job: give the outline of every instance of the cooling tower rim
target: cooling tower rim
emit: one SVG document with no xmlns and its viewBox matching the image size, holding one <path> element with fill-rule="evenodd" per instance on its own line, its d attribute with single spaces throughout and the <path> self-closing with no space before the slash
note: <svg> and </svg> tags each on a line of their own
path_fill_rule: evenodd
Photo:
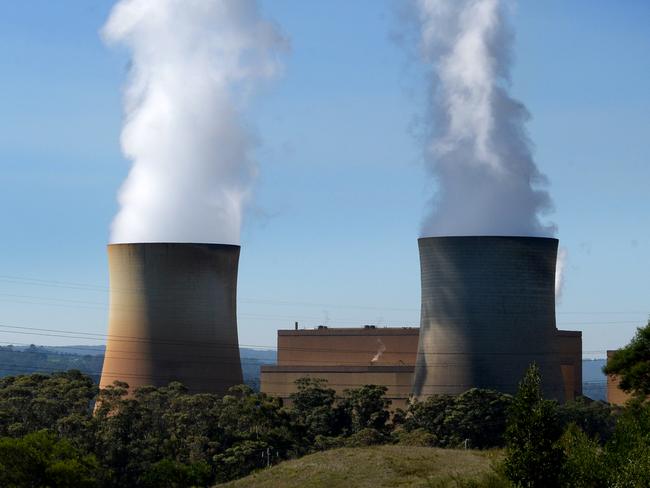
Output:
<svg viewBox="0 0 650 488">
<path fill-rule="evenodd" d="M 192 242 L 121 242 L 119 243 L 110 243 L 106 245 L 108 249 L 119 247 L 137 246 L 140 247 L 160 247 L 164 246 L 169 247 L 198 247 L 211 249 L 240 250 L 242 246 L 233 244 L 210 243 Z"/>
<path fill-rule="evenodd" d="M 435 236 L 419 237 L 417 242 L 440 240 L 438 241 L 449 240 L 514 240 L 521 241 L 528 240 L 540 242 L 541 241 L 550 241 L 558 243 L 559 239 L 552 237 L 531 236 L 509 235 L 449 235 L 445 236 Z"/>
</svg>

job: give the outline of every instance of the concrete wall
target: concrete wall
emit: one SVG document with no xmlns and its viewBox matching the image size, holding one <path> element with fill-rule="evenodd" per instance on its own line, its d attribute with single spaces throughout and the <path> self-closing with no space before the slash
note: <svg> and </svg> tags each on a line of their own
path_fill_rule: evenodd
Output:
<svg viewBox="0 0 650 488">
<path fill-rule="evenodd" d="M 539 365 L 543 380 L 542 386 L 545 396 L 563 401 L 565 393 L 559 358 L 559 342 L 556 338 L 554 282 L 558 240 L 549 238 L 474 236 L 468 237 L 436 237 L 419 239 L 422 296 L 420 338 L 416 363 L 413 393 L 420 397 L 435 394 L 458 394 L 472 387 L 496 389 L 508 393 L 514 393 L 529 364 L 534 361 Z"/>
<path fill-rule="evenodd" d="M 302 377 L 322 378 L 341 396 L 345 390 L 369 384 L 385 385 L 388 389 L 387 398 L 391 400 L 393 408 L 405 407 L 410 393 L 419 335 L 419 328 L 382 328 L 367 327 L 363 328 L 324 328 L 305 330 L 278 330 L 278 366 L 261 366 L 261 391 L 267 393 L 279 396 L 287 402 L 291 393 L 296 391 L 294 381 Z"/>
<path fill-rule="evenodd" d="M 582 332 L 578 331 L 569 331 L 559 330 L 557 334 L 559 345 L 560 360 L 562 375 L 564 384 L 565 400 L 572 400 L 582 395 Z"/>
<path fill-rule="evenodd" d="M 617 375 L 607 375 L 607 401 L 612 404 L 620 405 L 624 405 L 632 396 L 619 388 L 619 379 Z M 613 356 L 616 351 L 614 350 L 607 350 L 607 358 L 608 360 Z"/>
<path fill-rule="evenodd" d="M 278 330 L 278 366 L 320 365 L 327 366 L 343 365 L 347 366 L 392 365 L 414 365 L 415 361 L 419 334 L 419 328 L 324 328 L 308 330 Z"/>
<path fill-rule="evenodd" d="M 236 293 L 239 246 L 211 244 L 145 243 L 141 244 L 116 244 L 108 246 L 110 281 L 109 333 L 100 386 L 104 387 L 116 380 L 127 382 L 131 387 L 147 385 L 165 386 L 171 381 L 180 381 L 192 392 L 207 392 L 224 393 L 230 386 L 243 383 L 238 344 L 236 313 Z"/>
</svg>

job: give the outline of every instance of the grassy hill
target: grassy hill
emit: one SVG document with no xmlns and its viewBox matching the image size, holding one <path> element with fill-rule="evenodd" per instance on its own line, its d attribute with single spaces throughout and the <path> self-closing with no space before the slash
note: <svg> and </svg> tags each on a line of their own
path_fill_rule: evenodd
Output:
<svg viewBox="0 0 650 488">
<path fill-rule="evenodd" d="M 359 448 L 342 448 L 317 453 L 295 460 L 287 461 L 233 482 L 221 485 L 218 487 L 239 488 L 249 487 L 256 488 L 322 488 L 351 487 L 360 488 L 401 487 L 471 487 L 488 486 L 494 488 L 505 486 L 495 479 L 488 480 L 492 471 L 492 463 L 502 457 L 499 451 L 483 451 L 440 449 L 434 448 L 390 445 Z"/>
</svg>

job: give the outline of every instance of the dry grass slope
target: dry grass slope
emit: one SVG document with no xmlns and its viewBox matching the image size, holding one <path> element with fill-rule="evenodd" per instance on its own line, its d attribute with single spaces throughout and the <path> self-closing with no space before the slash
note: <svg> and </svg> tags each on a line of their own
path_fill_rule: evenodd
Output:
<svg viewBox="0 0 650 488">
<path fill-rule="evenodd" d="M 344 448 L 321 452 L 298 459 L 284 462 L 269 469 L 260 471 L 242 479 L 218 486 L 232 488 L 250 487 L 255 488 L 326 488 L 347 487 L 364 488 L 393 487 L 425 487 L 430 488 L 480 486 L 499 486 L 493 483 L 477 482 L 486 478 L 492 471 L 492 463 L 502 457 L 499 451 L 480 451 L 443 449 L 394 445 L 360 448 Z"/>
</svg>

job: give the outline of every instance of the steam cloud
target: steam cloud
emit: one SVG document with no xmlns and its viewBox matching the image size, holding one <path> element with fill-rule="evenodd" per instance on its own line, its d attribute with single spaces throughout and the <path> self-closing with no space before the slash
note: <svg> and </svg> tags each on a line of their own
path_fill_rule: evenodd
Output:
<svg viewBox="0 0 650 488">
<path fill-rule="evenodd" d="M 381 340 L 382 339 L 377 339 L 377 340 L 379 346 L 377 352 L 373 357 L 370 362 L 373 363 L 377 362 L 386 350 L 386 346 L 385 345 Z"/>
<path fill-rule="evenodd" d="M 429 214 L 424 219 L 421 233 L 425 236 L 466 235 L 496 235 L 551 236 L 555 234 L 555 226 L 541 222 L 540 215 L 550 210 L 552 206 L 548 193 L 540 188 L 547 181 L 535 166 L 525 125 L 530 116 L 524 105 L 509 95 L 511 56 L 513 33 L 508 22 L 510 2 L 506 0 L 415 0 L 421 57 L 430 68 L 429 77 L 432 101 L 428 117 L 431 128 L 425 152 L 427 164 L 438 183 L 438 191 Z"/>
<path fill-rule="evenodd" d="M 256 165 L 251 155 L 255 140 L 244 119 L 243 111 L 252 90 L 261 81 L 275 75 L 279 71 L 278 53 L 286 47 L 286 41 L 273 24 L 261 18 L 255 0 L 121 0 L 114 7 L 102 32 L 106 42 L 126 45 L 132 53 L 130 77 L 125 90 L 125 119 L 121 139 L 123 153 L 134 162 L 129 174 L 119 193 L 120 210 L 112 223 L 111 242 L 194 242 L 239 243 L 242 215 L 256 172 Z"/>
</svg>

